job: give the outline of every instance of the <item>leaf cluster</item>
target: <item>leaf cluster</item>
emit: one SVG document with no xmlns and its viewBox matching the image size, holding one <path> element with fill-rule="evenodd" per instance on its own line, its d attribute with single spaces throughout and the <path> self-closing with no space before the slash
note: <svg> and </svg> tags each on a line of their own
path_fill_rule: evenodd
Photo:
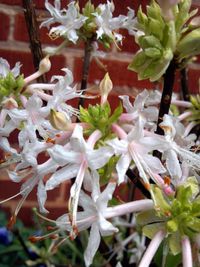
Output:
<svg viewBox="0 0 200 267">
<path fill-rule="evenodd" d="M 24 84 L 24 80 L 23 75 L 21 75 L 16 78 L 14 76 L 12 72 L 9 72 L 6 77 L 0 77 L 0 101 L 2 101 L 4 97 L 6 97 L 12 94 L 14 95 L 18 95 Z"/>
<path fill-rule="evenodd" d="M 98 104 L 94 105 L 90 105 L 86 108 L 80 107 L 80 121 L 83 122 L 88 123 L 90 127 L 89 128 L 86 133 L 86 134 L 90 134 L 97 129 L 101 131 L 102 135 L 102 139 L 104 140 L 107 138 L 109 138 L 112 133 L 111 130 L 111 125 L 115 122 L 117 121 L 123 110 L 121 103 L 114 111 L 112 115 L 111 113 L 111 109 L 109 104 L 108 102 L 103 105 L 102 106 Z"/>
</svg>

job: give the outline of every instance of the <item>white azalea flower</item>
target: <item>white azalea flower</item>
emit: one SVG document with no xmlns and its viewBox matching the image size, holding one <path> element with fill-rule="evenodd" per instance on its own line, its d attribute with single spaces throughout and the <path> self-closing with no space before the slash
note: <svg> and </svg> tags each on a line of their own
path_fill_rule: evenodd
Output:
<svg viewBox="0 0 200 267">
<path fill-rule="evenodd" d="M 74 43 L 76 43 L 79 37 L 78 38 L 77 30 L 79 30 L 87 19 L 87 17 L 85 17 L 78 12 L 75 1 L 69 3 L 68 8 L 69 9 L 63 9 L 61 10 L 60 0 L 56 0 L 54 1 L 55 7 L 54 7 L 46 0 L 45 2 L 45 6 L 46 8 L 50 13 L 52 17 L 48 19 L 41 24 L 41 27 L 45 26 L 48 27 L 53 23 L 58 23 L 61 25 L 54 27 L 52 27 L 49 34 L 53 37 L 62 36 Z"/>
<path fill-rule="evenodd" d="M 81 191 L 79 200 L 79 204 L 83 209 L 83 211 L 77 213 L 77 225 L 78 231 L 82 231 L 91 227 L 90 234 L 87 247 L 84 253 L 84 257 L 86 266 L 90 266 L 92 264 L 93 258 L 99 246 L 100 242 L 101 236 L 108 236 L 114 233 L 118 232 L 118 229 L 111 224 L 107 219 L 125 214 L 132 212 L 136 212 L 140 210 L 146 210 L 150 209 L 153 205 L 153 200 L 143 200 L 135 201 L 113 207 L 107 207 L 109 199 L 111 199 L 117 183 L 109 182 L 106 187 L 101 193 L 99 185 L 99 176 L 97 172 L 95 172 L 92 179 L 93 183 L 93 188 L 92 192 L 91 197 Z M 66 214 L 58 218 L 56 223 L 59 228 L 70 232 L 73 229 L 69 220 L 69 216 L 70 215 Z"/>
<path fill-rule="evenodd" d="M 158 108 L 154 106 L 153 107 L 151 101 L 154 96 L 145 89 L 140 94 L 139 93 L 135 99 L 134 104 L 132 104 L 129 100 L 129 96 L 120 96 L 123 102 L 123 105 L 127 113 L 123 113 L 120 118 L 121 120 L 137 122 L 140 118 L 141 119 L 148 123 L 152 123 L 157 121 L 158 115 Z"/>
<path fill-rule="evenodd" d="M 84 178 L 88 176 L 87 169 L 92 173 L 96 170 L 102 167 L 106 164 L 113 154 L 112 148 L 108 147 L 101 147 L 98 149 L 93 149 L 95 143 L 101 136 L 100 131 L 96 130 L 89 138 L 86 143 L 83 136 L 83 128 L 77 124 L 76 126 L 70 140 L 70 144 L 63 147 L 60 145 L 56 145 L 52 148 L 48 149 L 48 151 L 53 160 L 62 167 L 52 175 L 46 184 L 46 190 L 51 190 L 57 186 L 61 183 L 69 179 L 76 177 L 76 180 L 71 188 L 70 195 L 70 210 L 73 215 L 73 223 L 77 222 L 76 221 L 76 215 L 78 203 L 79 196 L 81 188 Z"/>
<path fill-rule="evenodd" d="M 122 35 L 118 33 L 114 32 L 114 30 L 121 28 L 126 18 L 125 16 L 121 15 L 117 17 L 113 17 L 114 6 L 113 2 L 107 1 L 107 4 L 101 4 L 98 6 L 99 12 L 95 12 L 94 14 L 96 23 L 98 28 L 97 33 L 97 39 L 102 38 L 102 37 L 104 34 L 110 37 L 110 38 L 120 42 L 122 39 Z"/>
<path fill-rule="evenodd" d="M 173 117 L 169 115 L 164 115 L 163 121 L 160 125 L 160 127 L 164 130 L 165 134 L 165 140 L 160 142 L 162 142 L 161 147 L 165 144 L 165 148 L 163 152 L 163 158 L 166 159 L 166 166 L 170 174 L 173 179 L 180 180 L 182 176 L 182 172 L 181 168 L 180 161 L 185 162 L 188 166 L 193 168 L 195 169 L 199 169 L 200 163 L 200 156 L 188 150 L 194 144 L 190 136 L 186 137 L 184 135 L 184 129 L 182 124 L 177 120 Z"/>
<path fill-rule="evenodd" d="M 123 183 L 126 173 L 126 172 L 131 164 L 132 160 L 133 160 L 139 172 L 140 176 L 148 186 L 150 177 L 159 184 L 162 184 L 162 180 L 157 180 L 158 176 L 155 174 L 163 173 L 166 171 L 159 159 L 148 153 L 154 151 L 154 144 L 150 143 L 144 145 L 143 143 L 147 137 L 144 137 L 143 126 L 144 122 L 140 123 L 137 123 L 129 133 L 128 135 L 124 132 L 122 139 L 120 140 L 116 138 L 112 140 L 107 141 L 107 144 L 111 146 L 115 151 L 115 155 L 120 155 L 120 159 L 118 161 L 116 165 L 116 169 L 118 174 L 119 183 Z"/>
</svg>

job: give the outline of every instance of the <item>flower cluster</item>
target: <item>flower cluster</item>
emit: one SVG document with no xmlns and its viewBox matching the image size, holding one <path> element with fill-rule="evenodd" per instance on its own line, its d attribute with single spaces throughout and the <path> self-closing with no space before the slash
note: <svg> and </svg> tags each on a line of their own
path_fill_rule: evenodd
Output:
<svg viewBox="0 0 200 267">
<path fill-rule="evenodd" d="M 55 0 L 54 6 L 46 0 L 45 5 L 51 16 L 50 18 L 43 21 L 41 27 L 48 27 L 52 24 L 56 23 L 60 25 L 51 28 L 49 34 L 52 39 L 56 39 L 62 37 L 65 41 L 56 50 L 52 50 L 52 48 L 47 48 L 45 52 L 52 54 L 56 52 L 66 44 L 66 42 L 71 42 L 75 44 L 80 40 L 87 41 L 87 39 L 91 39 L 94 41 L 102 43 L 105 47 L 109 48 L 112 42 L 117 43 L 122 41 L 123 36 L 119 33 L 119 29 L 127 29 L 131 35 L 135 32 L 133 30 L 136 22 L 134 9 L 129 9 L 127 16 L 121 15 L 117 17 L 113 17 L 114 7 L 115 9 L 113 2 L 108 0 L 106 4 L 100 4 L 95 8 L 93 4 L 89 0 L 81 12 L 78 3 L 74 1 L 70 2 L 66 9 L 61 9 L 61 5 L 59 0 Z"/>
<path fill-rule="evenodd" d="M 199 183 L 200 157 L 198 153 L 199 141 L 196 135 L 190 132 L 195 123 L 199 123 L 199 96 L 188 101 L 177 100 L 173 95 L 171 103 L 184 111 L 176 116 L 172 109 L 162 117 L 162 122 L 158 123 L 161 92 L 144 90 L 132 101 L 128 95 L 119 96 L 120 105 L 113 111 L 108 101 L 108 94 L 114 88 L 108 72 L 99 84 L 100 101 L 97 105 L 81 106 L 77 109 L 70 105 L 70 100 L 86 98 L 83 91 L 74 86 L 72 71 L 63 67 L 63 76 L 53 76 L 49 83 L 38 83 L 34 80 L 50 70 L 51 64 L 48 56 L 41 61 L 38 72 L 26 77 L 20 74 L 20 66 L 18 62 L 12 70 L 5 59 L 0 58 L 0 148 L 9 156 L 0 164 L 0 168 L 7 168 L 8 175 L 13 182 L 22 183 L 20 193 L 5 200 L 5 202 L 21 194 L 21 198 L 8 226 L 13 224 L 20 209 L 30 192 L 36 187 L 39 210 L 44 214 L 49 212 L 45 206 L 48 191 L 52 190 L 69 180 L 72 182 L 68 204 L 68 213 L 61 216 L 54 221 L 46 219 L 54 223 L 54 231 L 46 237 L 54 235 L 55 239 L 50 249 L 55 249 L 68 238 L 75 239 L 80 232 L 90 229 L 87 247 L 84 253 L 85 266 L 90 266 L 101 242 L 101 237 L 116 235 L 116 239 L 125 246 L 131 241 L 135 241 L 135 247 L 129 251 L 132 253 L 131 261 L 136 263 L 140 267 L 145 267 L 149 265 L 160 243 L 165 239 L 164 245 L 167 253 L 178 254 L 182 251 L 184 267 L 192 266 L 192 248 L 195 247 L 195 261 L 199 264 L 199 204 Z M 188 1 L 182 1 L 177 5 L 177 1 L 168 7 L 169 14 L 175 16 L 174 20 L 170 17 L 163 17 L 164 8 L 153 1 L 152 5 L 147 8 L 148 17 L 139 10 L 137 19 L 138 31 L 142 27 L 143 32 L 138 41 L 143 50 L 138 53 L 131 68 L 135 66 L 142 78 L 149 78 L 154 81 L 161 76 L 174 56 L 174 39 L 178 31 L 174 26 L 181 28 L 186 21 L 185 17 L 180 17 L 178 12 L 188 13 Z M 121 41 L 121 36 L 115 30 L 124 27 L 137 36 L 133 10 L 129 9 L 128 16 L 113 17 L 114 4 L 108 0 L 106 4 L 100 4 L 96 9 L 89 1 L 81 13 L 76 3 L 71 1 L 67 9 L 61 9 L 60 1 L 55 0 L 55 8 L 47 0 L 45 4 L 52 17 L 42 23 L 42 26 L 49 26 L 53 23 L 60 23 L 51 29 L 49 34 L 53 37 L 61 36 L 74 43 L 80 38 L 95 36 L 95 40 L 108 41 Z M 115 190 L 121 185 L 127 185 L 130 171 L 150 198 L 122 203 L 115 197 Z M 131 235 L 122 241 L 119 230 L 122 225 L 127 226 L 139 226 L 144 235 L 152 239 L 142 258 L 135 256 L 137 249 L 141 257 L 145 247 L 144 239 L 137 234 Z M 121 223 L 113 218 L 128 214 L 137 213 L 136 221 L 127 223 L 123 219 Z M 17 132 L 17 142 L 14 147 L 9 138 L 13 131 Z M 192 31 L 179 41 L 180 55 L 184 56 L 181 45 Z M 157 126 L 163 130 L 163 136 L 155 133 Z M 43 240 L 45 237 L 31 237 L 32 241 Z M 116 249 L 119 256 L 120 262 L 120 249 Z M 163 267 L 167 259 L 163 258 Z M 43 154 L 43 161 L 38 160 Z M 68 233 L 63 238 L 63 231 Z M 139 240 L 143 240 L 141 246 Z"/>
</svg>

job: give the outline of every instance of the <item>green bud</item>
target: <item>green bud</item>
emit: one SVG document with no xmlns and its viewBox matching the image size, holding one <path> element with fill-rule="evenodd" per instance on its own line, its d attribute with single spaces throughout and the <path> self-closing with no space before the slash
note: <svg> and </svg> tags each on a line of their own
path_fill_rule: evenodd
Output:
<svg viewBox="0 0 200 267">
<path fill-rule="evenodd" d="M 147 56 L 154 59 L 159 58 L 161 57 L 161 53 L 160 50 L 159 50 L 156 48 L 146 48 L 144 51 L 146 56 Z"/>
<path fill-rule="evenodd" d="M 150 36 L 143 36 L 139 37 L 138 42 L 141 48 L 143 49 L 150 48 L 148 47 L 156 48 L 160 50 L 164 49 L 163 48 L 160 41 L 159 40 L 159 39 L 152 35 L 148 35 Z"/>
<path fill-rule="evenodd" d="M 177 46 L 177 51 L 180 59 L 188 58 L 199 54 L 200 52 L 200 28 L 199 28 L 190 32 L 183 37 L 179 42 Z"/>
<path fill-rule="evenodd" d="M 145 13 L 142 12 L 142 9 L 140 5 L 137 13 L 137 18 L 139 25 L 141 29 L 145 29 L 145 28 L 148 23 L 148 19 Z"/>
<path fill-rule="evenodd" d="M 152 19 L 151 19 L 149 23 L 149 30 L 150 34 L 154 35 L 156 37 L 160 40 L 164 39 L 163 38 L 163 31 L 164 27 L 163 26 L 158 20 Z"/>
<path fill-rule="evenodd" d="M 169 220 L 167 223 L 167 228 L 168 232 L 176 232 L 178 229 L 178 224 L 175 220 L 171 219 L 173 220 Z"/>
</svg>

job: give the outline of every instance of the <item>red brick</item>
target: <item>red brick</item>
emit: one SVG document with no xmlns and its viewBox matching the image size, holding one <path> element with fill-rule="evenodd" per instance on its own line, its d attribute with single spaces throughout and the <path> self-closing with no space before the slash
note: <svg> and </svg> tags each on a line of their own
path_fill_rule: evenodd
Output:
<svg viewBox="0 0 200 267">
<path fill-rule="evenodd" d="M 0 25 L 0 30 L 1 34 L 0 35 L 0 39 L 1 41 L 6 40 L 7 40 L 9 31 L 10 21 L 9 16 L 3 13 L 0 13 L 1 22 Z"/>
<path fill-rule="evenodd" d="M 22 0 L 1 0 L 1 3 L 11 5 L 22 5 Z"/>
<path fill-rule="evenodd" d="M 112 81 L 113 81 L 114 86 L 127 86 L 131 87 L 134 86 L 134 87 L 143 89 L 146 88 L 151 88 L 153 87 L 152 83 L 148 82 L 147 80 L 141 81 L 138 80 L 137 75 L 136 73 L 127 69 L 129 63 L 127 62 L 122 62 L 114 60 L 104 60 L 103 62 L 107 67 L 107 71 L 108 71 Z M 94 61 L 92 61 L 90 67 L 89 79 L 89 83 L 93 83 L 97 80 L 101 80 L 104 76 L 105 75 L 105 71 L 101 70 Z M 75 81 L 79 81 L 79 83 L 81 79 L 82 63 L 82 59 L 76 57 L 75 62 L 74 73 L 75 77 Z"/>
<path fill-rule="evenodd" d="M 31 206 L 29 207 L 22 207 L 17 217 L 17 219 L 21 220 L 25 226 L 29 226 L 34 225 L 34 214 L 32 210 L 32 208 L 35 206 L 31 207 Z"/>
<path fill-rule="evenodd" d="M 47 78 L 49 79 L 54 75 L 64 75 L 65 73 L 60 69 L 65 68 L 67 67 L 67 63 L 65 57 L 61 55 L 57 55 L 59 56 L 55 56 L 50 58 L 51 62 L 51 68 L 49 72 L 47 74 Z"/>
<path fill-rule="evenodd" d="M 193 93 L 199 93 L 199 88 L 200 88 L 199 84 L 200 74 L 200 68 L 199 70 L 189 69 L 188 74 L 188 79 L 189 91 Z"/>
<path fill-rule="evenodd" d="M 50 206 L 52 205 L 47 205 L 46 207 L 49 212 L 50 213 L 46 216 L 49 218 L 55 220 L 59 217 L 68 212 L 67 205 L 67 203 L 65 204 L 62 203 L 62 205 L 59 205 L 59 202 L 57 207 Z"/>
<path fill-rule="evenodd" d="M 8 198 L 18 193 L 20 190 L 21 185 L 19 183 L 15 183 L 10 180 L 1 180 L 0 185 L 1 183 L 0 189 L 1 187 L 0 192 L 0 199 L 3 200 Z M 20 198 L 20 196 L 16 198 L 16 200 Z"/>
<path fill-rule="evenodd" d="M 119 46 L 120 48 L 119 52 L 124 52 L 135 53 L 139 50 L 139 46 L 137 45 L 133 36 L 130 36 L 127 30 L 123 30 L 123 32 L 121 29 L 120 33 L 124 36 L 123 37 L 122 45 Z"/>
<path fill-rule="evenodd" d="M 29 37 L 27 28 L 25 20 L 24 15 L 23 13 L 20 13 L 15 16 L 15 24 L 14 35 L 14 39 L 20 41 L 25 42 L 29 42 Z M 45 27 L 41 27 L 43 28 L 39 28 L 39 32 L 40 36 L 39 37 L 42 44 L 58 45 L 64 40 L 61 38 L 59 38 L 53 41 L 52 41 L 48 35 L 49 30 Z M 38 23 L 38 28 L 40 25 L 40 23 Z"/>
</svg>

